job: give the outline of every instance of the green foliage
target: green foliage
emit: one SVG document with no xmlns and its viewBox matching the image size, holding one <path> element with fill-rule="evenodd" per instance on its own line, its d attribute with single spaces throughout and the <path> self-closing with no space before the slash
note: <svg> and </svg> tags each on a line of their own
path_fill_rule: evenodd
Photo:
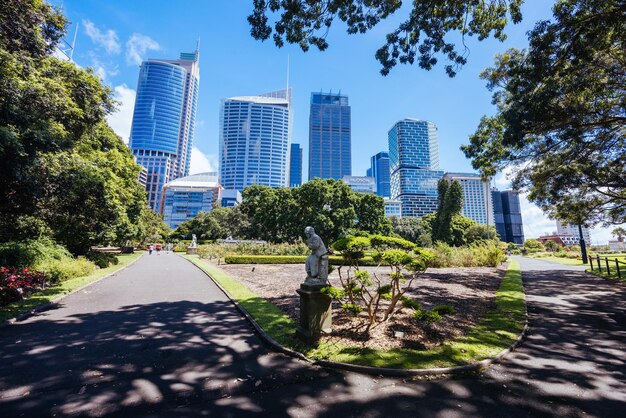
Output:
<svg viewBox="0 0 626 418">
<path fill-rule="evenodd" d="M 452 315 L 456 313 L 456 309 L 453 306 L 449 305 L 438 305 L 430 309 L 435 312 L 436 312 L 441 315 Z"/>
<path fill-rule="evenodd" d="M 327 287 L 323 287 L 320 291 L 332 299 L 337 300 L 341 299 L 345 297 L 346 293 L 343 289 L 331 286 L 325 286 Z"/>
<path fill-rule="evenodd" d="M 435 322 L 440 322 L 443 318 L 441 314 L 434 310 L 416 310 L 413 315 L 414 318 L 419 321 L 430 322 L 434 323 Z"/>
<path fill-rule="evenodd" d="M 470 267 L 489 266 L 494 267 L 505 261 L 506 257 L 503 250 L 497 242 L 493 241 L 484 242 L 465 247 L 452 247 L 443 243 L 437 243 L 432 250 L 434 254 L 434 258 L 429 262 L 432 267 Z"/>
<path fill-rule="evenodd" d="M 37 270 L 43 272 L 50 278 L 51 282 L 56 283 L 79 277 L 86 276 L 95 270 L 96 265 L 92 262 L 83 257 L 79 257 L 75 259 L 52 260 L 42 263 L 37 267 Z"/>
<path fill-rule="evenodd" d="M 402 297 L 401 302 L 403 307 L 412 309 L 417 311 L 422 309 L 421 308 L 421 303 L 416 300 L 406 297 Z"/>
<path fill-rule="evenodd" d="M 351 313 L 352 315 L 357 316 L 363 310 L 362 307 L 357 304 L 353 303 L 344 303 L 341 305 L 343 309 Z"/>
<path fill-rule="evenodd" d="M 393 249 L 401 249 L 407 251 L 411 251 L 417 249 L 417 245 L 410 241 L 402 238 L 393 237 L 381 235 L 373 235 L 369 237 L 371 245 L 371 247 L 377 250 L 381 250 L 386 248 Z"/>
<path fill-rule="evenodd" d="M 438 209 L 432 222 L 432 242 L 440 241 L 452 245 L 460 245 L 459 242 L 464 240 L 464 234 L 467 227 L 458 228 L 460 214 L 462 209 L 463 201 L 463 192 L 460 183 L 456 180 L 450 183 L 445 179 L 441 178 L 438 183 Z"/>
<path fill-rule="evenodd" d="M 625 229 L 622 227 L 615 227 L 611 232 L 612 235 L 620 242 L 624 242 L 624 241 L 626 238 L 626 229 Z"/>
<path fill-rule="evenodd" d="M 523 0 L 485 1 L 428 0 L 412 2 L 412 8 L 393 31 L 386 35 L 386 42 L 374 55 L 382 66 L 381 74 L 386 75 L 398 62 L 402 64 L 416 64 L 429 71 L 438 61 L 436 55 L 441 54 L 450 61 L 444 68 L 451 78 L 466 62 L 467 50 L 459 51 L 451 39 L 454 33 L 464 36 L 477 36 L 480 41 L 491 36 L 501 41 L 507 38 L 503 31 L 509 18 L 515 23 L 521 21 L 520 7 Z M 321 1 L 289 0 L 254 0 L 254 9 L 248 17 L 252 35 L 255 39 L 265 41 L 271 37 L 279 48 L 286 42 L 298 45 L 305 53 L 312 45 L 323 52 L 328 46 L 326 38 L 333 20 L 338 19 L 345 23 L 348 34 L 365 33 L 400 9 L 402 2 L 397 0 L 363 1 L 353 0 L 345 1 L 325 0 Z M 275 15 L 274 29 L 267 20 Z"/>
<path fill-rule="evenodd" d="M 392 229 L 391 221 L 385 217 L 384 204 L 384 199 L 381 197 L 373 194 L 365 193 L 354 193 L 354 207 L 356 214 L 357 222 L 356 226 L 361 230 L 376 234 L 389 234 Z"/>
<path fill-rule="evenodd" d="M 532 239 L 527 239 L 524 244 L 524 247 L 529 253 L 533 253 L 540 252 L 545 250 L 545 246 L 540 241 L 530 238 Z"/>
<path fill-rule="evenodd" d="M 552 21 L 539 22 L 529 34 L 529 49 L 521 51 L 512 49 L 496 57 L 495 65 L 480 76 L 487 81 L 499 113 L 492 117 L 483 117 L 469 144 L 462 148 L 474 167 L 490 177 L 507 167 L 514 167 L 513 188 L 530 190 L 528 197 L 552 217 L 577 224 L 603 222 L 609 224 L 620 224 L 626 221 L 626 177 L 623 170 L 626 157 L 626 132 L 624 128 L 624 82 L 626 78 L 626 22 L 623 0 L 564 0 L 555 3 Z"/>
<path fill-rule="evenodd" d="M 422 219 L 408 217 L 404 218 L 399 218 L 395 217 L 391 217 L 393 232 L 404 239 L 412 242 L 422 247 L 429 247 L 432 245 L 431 230 L 432 230 L 431 223 Z"/>
<path fill-rule="evenodd" d="M 119 261 L 116 255 L 109 253 L 97 252 L 93 252 L 91 251 L 86 254 L 85 258 L 90 261 L 94 263 L 97 267 L 102 268 L 106 268 L 112 265 L 118 265 Z"/>
<path fill-rule="evenodd" d="M 13 241 L 0 243 L 0 266 L 8 266 L 24 268 L 33 268 L 47 262 L 54 260 L 62 260 L 71 259 L 71 254 L 63 247 L 59 245 L 49 238 L 44 237 L 35 240 Z"/>
</svg>

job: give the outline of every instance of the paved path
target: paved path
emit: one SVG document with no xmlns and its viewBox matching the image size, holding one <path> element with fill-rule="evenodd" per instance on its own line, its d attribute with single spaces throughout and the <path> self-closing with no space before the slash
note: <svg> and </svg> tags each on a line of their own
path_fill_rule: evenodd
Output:
<svg viewBox="0 0 626 418">
<path fill-rule="evenodd" d="M 492 367 L 483 375 L 454 380 L 420 381 L 368 377 L 355 374 L 324 370 L 267 350 L 233 307 L 199 269 L 172 253 L 144 256 L 131 267 L 63 300 L 61 306 L 0 331 L 0 416 L 49 416 L 53 415 L 177 417 L 189 416 L 356 417 L 420 416 L 430 417 L 493 416 L 622 416 L 626 406 L 626 365 L 625 288 L 554 263 L 521 259 L 528 296 L 531 330 L 523 345 L 502 364 Z"/>
</svg>

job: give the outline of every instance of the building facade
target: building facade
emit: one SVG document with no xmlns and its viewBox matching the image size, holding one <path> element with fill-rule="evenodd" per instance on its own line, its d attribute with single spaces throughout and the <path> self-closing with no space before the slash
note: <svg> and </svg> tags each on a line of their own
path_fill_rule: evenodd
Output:
<svg viewBox="0 0 626 418">
<path fill-rule="evenodd" d="M 282 187 L 287 186 L 288 145 L 291 137 L 291 89 L 286 89 L 255 96 L 241 96 L 222 100 L 220 116 L 220 183 L 224 188 L 242 191 L 245 187 L 256 184 L 266 185 L 272 187 Z"/>
<path fill-rule="evenodd" d="M 560 234 L 571 235 L 576 236 L 580 240 L 581 236 L 580 235 L 579 226 L 574 224 L 564 223 L 557 219 L 556 223 L 557 227 L 557 233 Z M 590 230 L 586 227 L 582 225 L 582 236 L 587 246 L 591 245 Z"/>
<path fill-rule="evenodd" d="M 177 228 L 180 224 L 187 220 L 193 219 L 198 213 L 211 211 L 220 198 L 222 188 L 219 185 L 217 181 L 217 173 L 213 172 L 192 175 L 176 179 L 168 183 L 163 187 L 162 200 L 163 215 L 164 221 L 173 229 Z"/>
<path fill-rule="evenodd" d="M 290 147 L 289 182 L 289 187 L 299 187 L 302 183 L 302 164 L 303 152 L 302 147 L 298 144 L 293 143 Z"/>
<path fill-rule="evenodd" d="M 375 178 L 376 184 L 377 194 L 382 197 L 390 198 L 391 194 L 390 183 L 389 152 L 379 152 L 379 153 L 371 157 L 371 166 L 367 171 L 367 175 Z"/>
<path fill-rule="evenodd" d="M 523 244 L 525 240 L 523 230 L 523 226 L 519 196 L 517 192 L 511 190 L 505 191 L 492 190 L 491 194 L 493 205 L 494 219 L 496 230 L 502 241 L 518 244 Z"/>
<path fill-rule="evenodd" d="M 181 53 L 178 60 L 149 59 L 143 62 L 140 68 L 129 146 L 138 163 L 146 169 L 146 188 L 149 207 L 160 213 L 161 195 L 163 186 L 170 181 L 188 174 L 194 137 L 196 112 L 200 77 L 199 68 L 199 51 L 192 53 Z"/>
<path fill-rule="evenodd" d="M 437 210 L 437 183 L 443 176 L 443 171 L 439 170 L 439 148 L 436 125 L 431 122 L 416 119 L 408 118 L 396 123 L 390 130 L 388 134 L 389 147 L 390 187 L 392 200 L 401 200 L 403 217 L 420 217 L 433 212 Z"/>
<path fill-rule="evenodd" d="M 488 181 L 484 181 L 479 174 L 473 173 L 455 173 L 449 172 L 444 175 L 445 179 L 451 182 L 457 180 L 460 184 L 463 191 L 463 201 L 462 212 L 463 216 L 467 217 L 482 225 L 494 225 L 494 214 L 491 193 Z"/>
<path fill-rule="evenodd" d="M 351 175 L 351 109 L 346 95 L 319 92 L 311 95 L 309 126 L 309 180 L 316 178 L 329 178 L 340 179 L 344 176 Z"/>
<path fill-rule="evenodd" d="M 365 193 L 376 194 L 376 183 L 374 177 L 362 176 L 344 176 L 341 180 L 351 188 L 353 192 L 361 193 Z"/>
<path fill-rule="evenodd" d="M 385 198 L 384 200 L 385 216 L 388 217 L 394 216 L 398 218 L 402 218 L 402 202 L 398 200 L 393 200 Z"/>
</svg>

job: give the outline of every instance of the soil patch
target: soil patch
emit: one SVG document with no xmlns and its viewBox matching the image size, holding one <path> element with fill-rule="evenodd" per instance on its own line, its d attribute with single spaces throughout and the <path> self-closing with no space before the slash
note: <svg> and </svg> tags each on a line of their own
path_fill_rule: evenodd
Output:
<svg viewBox="0 0 626 418">
<path fill-rule="evenodd" d="M 413 309 L 403 308 L 388 321 L 375 324 L 371 329 L 369 339 L 363 335 L 366 315 L 362 313 L 355 317 L 343 310 L 337 302 L 333 305 L 333 332 L 323 338 L 330 342 L 346 345 L 388 350 L 394 348 L 428 349 L 441 344 L 446 340 L 453 339 L 463 335 L 484 316 L 487 311 L 495 308 L 495 294 L 507 268 L 504 266 L 496 268 L 450 268 L 430 269 L 416 278 L 406 295 L 420 302 L 423 309 L 429 309 L 437 305 L 445 304 L 453 306 L 457 312 L 452 315 L 446 315 L 441 322 L 430 323 L 413 319 Z M 271 302 L 297 322 L 299 321 L 299 297 L 296 290 L 304 280 L 306 274 L 302 265 L 222 265 L 218 266 L 260 296 Z M 383 281 L 388 277 L 388 267 L 366 267 L 371 274 L 376 273 Z M 330 283 L 334 286 L 340 287 L 339 275 L 335 269 L 329 276 Z"/>
</svg>

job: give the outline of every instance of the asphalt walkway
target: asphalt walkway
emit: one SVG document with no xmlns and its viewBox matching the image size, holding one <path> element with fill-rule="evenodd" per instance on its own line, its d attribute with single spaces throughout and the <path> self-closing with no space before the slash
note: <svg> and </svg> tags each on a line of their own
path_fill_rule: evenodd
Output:
<svg viewBox="0 0 626 418">
<path fill-rule="evenodd" d="M 529 306 L 530 333 L 518 350 L 480 376 L 432 381 L 367 377 L 352 373 L 325 370 L 268 350 L 228 300 L 200 270 L 175 254 L 145 255 L 132 266 L 63 300 L 59 306 L 0 331 L 0 416 L 114 416 L 181 417 L 185 416 L 358 417 L 418 416 L 430 417 L 493 416 L 622 416 L 626 406 L 626 288 L 568 267 L 543 261 L 520 258 Z"/>
</svg>

